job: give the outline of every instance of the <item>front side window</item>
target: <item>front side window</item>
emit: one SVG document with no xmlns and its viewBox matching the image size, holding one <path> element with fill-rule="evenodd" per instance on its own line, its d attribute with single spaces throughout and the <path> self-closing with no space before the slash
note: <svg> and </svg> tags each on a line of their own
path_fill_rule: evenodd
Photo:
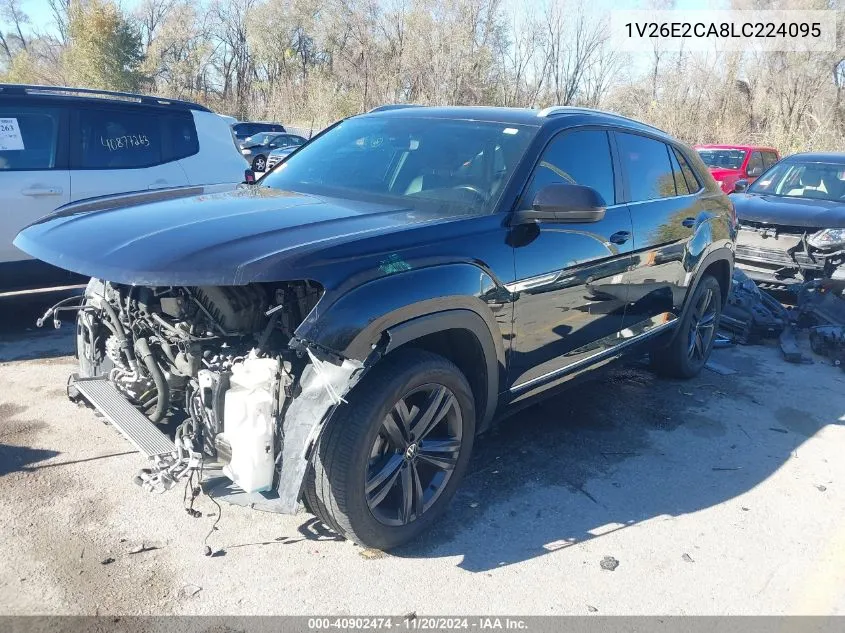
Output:
<svg viewBox="0 0 845 633">
<path fill-rule="evenodd" d="M 561 133 L 549 144 L 536 168 L 528 190 L 523 198 L 522 207 L 529 208 L 537 193 L 546 186 L 554 184 L 578 184 L 591 187 L 599 193 L 608 205 L 615 205 L 614 173 L 607 131 L 601 130 L 581 130 Z"/>
<path fill-rule="evenodd" d="M 78 156 L 76 166 L 83 169 L 120 169 L 149 167 L 163 162 L 161 128 L 158 117 L 153 113 L 92 107 L 88 107 L 79 111 L 78 147 L 74 148 Z"/>
<path fill-rule="evenodd" d="M 536 127 L 498 123 L 428 118 L 363 116 L 344 121 L 305 145 L 259 182 L 262 186 L 305 193 L 380 201 L 413 207 L 432 206 L 441 207 L 456 206 L 479 212 L 494 210 L 505 185 L 525 152 L 536 131 Z"/>
<path fill-rule="evenodd" d="M 669 157 L 667 146 L 663 142 L 639 135 L 624 133 L 617 133 L 618 144 L 622 166 L 626 170 L 630 193 L 630 202 L 636 202 L 676 196 L 675 180 Z"/>
<path fill-rule="evenodd" d="M 55 168 L 58 142 L 60 114 L 59 109 L 27 106 L 2 106 L 0 110 L 0 171 L 31 170 L 45 170 Z"/>
<path fill-rule="evenodd" d="M 749 193 L 791 197 L 820 199 L 837 201 L 845 199 L 845 164 L 808 162 L 780 162 L 767 171 L 748 188 Z"/>
</svg>

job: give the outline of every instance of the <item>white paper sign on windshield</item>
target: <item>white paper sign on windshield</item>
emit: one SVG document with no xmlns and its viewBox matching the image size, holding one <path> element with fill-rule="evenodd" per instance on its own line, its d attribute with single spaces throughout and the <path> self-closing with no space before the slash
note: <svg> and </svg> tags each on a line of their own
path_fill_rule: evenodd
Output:
<svg viewBox="0 0 845 633">
<path fill-rule="evenodd" d="M 13 150 L 25 150 L 24 145 L 17 119 L 15 118 L 0 118 L 0 151 Z"/>
</svg>

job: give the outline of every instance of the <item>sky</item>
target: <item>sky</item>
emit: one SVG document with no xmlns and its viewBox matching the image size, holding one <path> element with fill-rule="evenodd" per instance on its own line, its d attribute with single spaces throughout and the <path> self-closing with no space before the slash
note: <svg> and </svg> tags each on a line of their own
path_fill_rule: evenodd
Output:
<svg viewBox="0 0 845 633">
<path fill-rule="evenodd" d="M 48 0 L 22 0 L 22 6 L 31 19 L 33 30 L 44 31 L 52 29 L 53 18 Z M 619 9 L 631 9 L 646 8 L 648 3 L 643 0 L 596 0 L 588 3 L 598 11 L 609 11 L 614 8 Z M 675 0 L 675 9 L 713 9 L 727 7 L 729 0 Z M 520 7 L 544 3 L 545 0 L 504 0 L 508 5 Z M 139 0 L 118 0 L 118 2 L 125 10 L 130 11 L 139 4 Z"/>
</svg>

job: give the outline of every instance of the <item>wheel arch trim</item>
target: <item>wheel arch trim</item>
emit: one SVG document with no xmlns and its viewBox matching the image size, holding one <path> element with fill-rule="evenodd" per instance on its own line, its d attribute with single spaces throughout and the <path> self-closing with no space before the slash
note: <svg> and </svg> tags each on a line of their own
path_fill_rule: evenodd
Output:
<svg viewBox="0 0 845 633">
<path fill-rule="evenodd" d="M 504 353 L 503 346 L 497 346 L 486 322 L 478 313 L 469 309 L 449 309 L 423 315 L 388 328 L 385 332 L 388 338 L 384 353 L 388 354 L 396 349 L 429 335 L 452 330 L 461 330 L 470 332 L 478 342 L 484 359 L 486 378 L 485 401 L 479 409 L 477 431 L 483 431 L 489 427 L 496 409 L 498 398 L 499 378 L 500 366 L 504 366 Z M 470 381 L 473 377 L 467 376 Z"/>
</svg>

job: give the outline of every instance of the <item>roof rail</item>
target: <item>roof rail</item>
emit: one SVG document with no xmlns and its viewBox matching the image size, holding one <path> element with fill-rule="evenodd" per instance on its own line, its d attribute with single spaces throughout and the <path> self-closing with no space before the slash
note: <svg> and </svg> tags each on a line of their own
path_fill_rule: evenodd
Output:
<svg viewBox="0 0 845 633">
<path fill-rule="evenodd" d="M 553 105 L 545 108 L 537 112 L 537 117 L 545 118 L 551 116 L 562 114 L 568 114 L 589 113 L 605 115 L 631 122 L 653 129 L 665 134 L 666 132 L 652 125 L 613 112 L 589 108 L 574 106 Z"/>
<path fill-rule="evenodd" d="M 368 111 L 368 113 L 371 113 L 409 108 L 426 107 L 418 104 L 383 104 L 385 105 L 378 106 Z"/>
<path fill-rule="evenodd" d="M 77 96 L 108 97 L 125 100 L 129 100 L 150 105 L 161 105 L 166 106 L 170 105 L 198 111 L 211 112 L 208 108 L 197 103 L 174 99 L 123 92 L 86 88 L 0 83 L 0 94 L 18 95 L 33 94 Z"/>
</svg>

